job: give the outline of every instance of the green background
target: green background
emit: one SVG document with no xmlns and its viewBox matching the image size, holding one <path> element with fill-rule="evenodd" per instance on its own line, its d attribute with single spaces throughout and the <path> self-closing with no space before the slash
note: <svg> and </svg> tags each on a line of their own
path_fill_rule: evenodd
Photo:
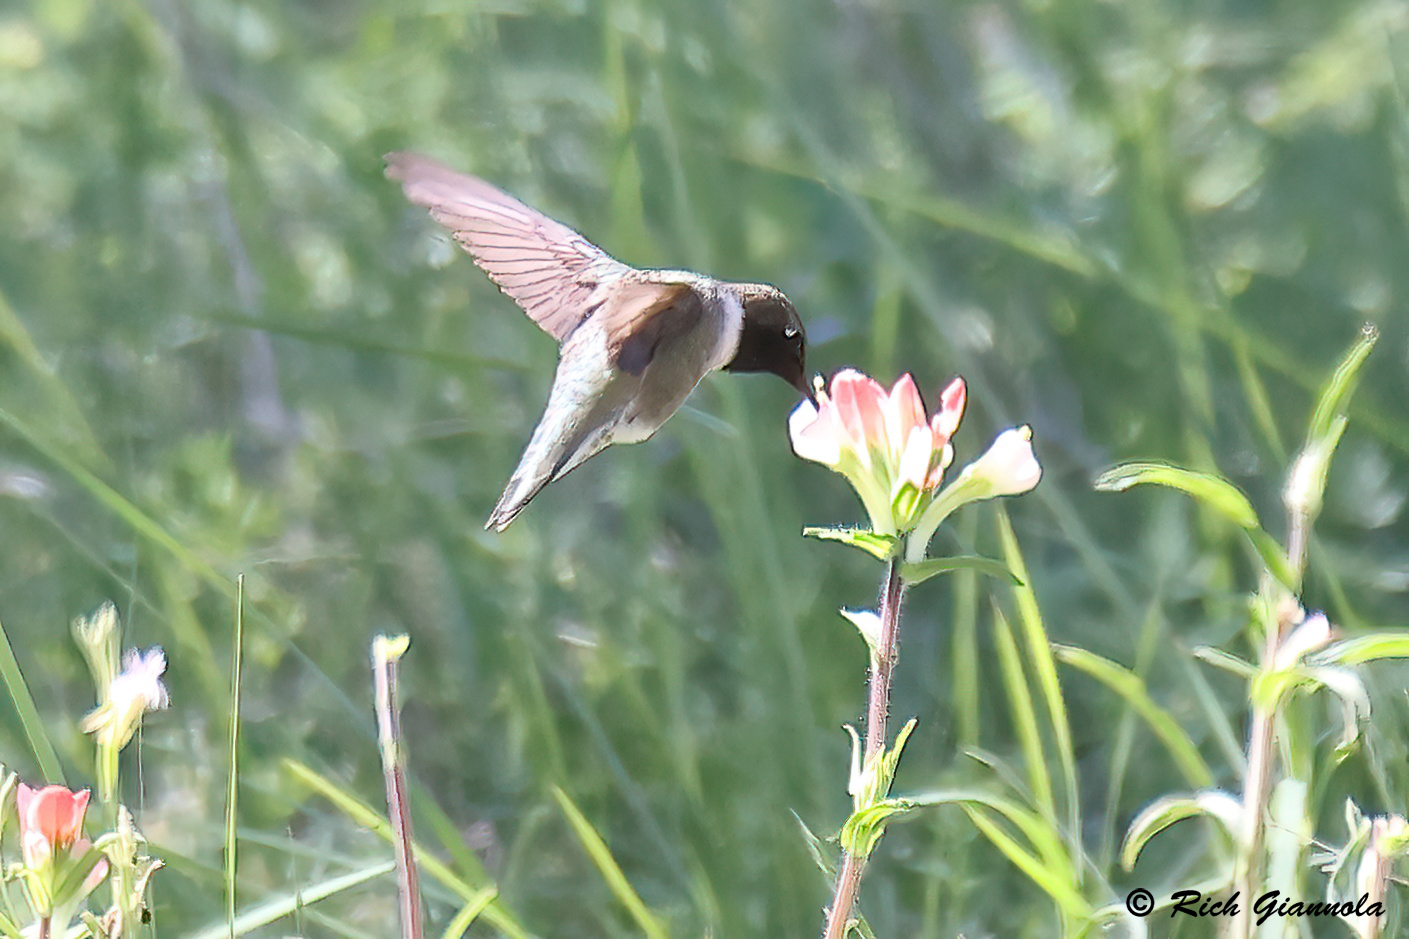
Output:
<svg viewBox="0 0 1409 939">
<path fill-rule="evenodd" d="M 241 907 L 390 856 L 388 848 L 291 778 L 282 761 L 302 760 L 376 806 L 382 799 L 367 660 L 373 634 L 407 632 L 405 732 L 427 842 L 468 844 L 528 931 L 563 938 L 640 935 L 559 812 L 550 788 L 561 785 L 603 835 L 632 885 L 678 936 L 812 936 L 829 893 L 796 822 L 833 834 L 848 812 L 846 723 L 861 718 L 865 648 L 835 609 L 872 603 L 881 568 L 858 552 L 800 538 L 802 526 L 863 520 L 843 480 L 790 455 L 785 423 L 796 394 L 770 376 L 712 376 L 653 441 L 610 451 L 549 488 L 502 537 L 480 530 L 545 400 L 556 350 L 381 174 L 383 151 L 416 148 L 497 182 L 629 262 L 778 284 L 807 321 L 813 370 L 858 366 L 888 381 L 911 370 L 931 402 L 955 373 L 969 381 L 970 408 L 955 443 L 962 464 L 1007 426 L 1030 422 L 1046 475 L 1037 493 L 1009 504 L 1051 635 L 1137 668 L 1234 791 L 1246 688 L 1187 654 L 1202 643 L 1252 655 L 1240 636 L 1258 568 L 1237 533 L 1173 493 L 1095 494 L 1091 480 L 1115 460 L 1157 457 L 1229 475 L 1281 536 L 1279 488 L 1321 383 L 1366 320 L 1382 329 L 1331 477 L 1306 597 L 1352 634 L 1409 622 L 1407 218 L 1409 207 L 1409 9 L 1402 2 L 980 2 L 721 0 L 460 3 L 449 0 L 23 0 L 0 13 L 0 617 L 73 785 L 91 782 L 91 752 L 75 725 L 94 698 L 67 622 L 113 598 L 131 644 L 166 647 L 173 703 L 124 757 L 126 795 L 167 868 L 154 879 L 156 933 L 181 936 L 222 919 L 222 822 L 234 575 L 248 576 L 239 866 Z M 990 637 L 997 582 L 939 578 L 913 590 L 906 611 L 894 713 L 920 719 L 897 780 L 900 790 L 997 783 L 966 747 L 1009 761 L 1017 752 Z M 892 828 L 863 886 L 862 907 L 882 936 L 1055 935 L 1052 904 L 951 807 Z M 1215 845 L 1201 822 L 1160 835 L 1134 876 L 1109 860 L 1134 811 L 1180 783 L 1166 755 L 1100 685 L 1063 671 L 1083 788 L 1084 840 L 1114 902 L 1133 886 L 1188 886 Z M 1368 743 L 1313 793 L 1332 840 L 1348 794 L 1370 811 L 1405 811 L 1409 670 L 1388 664 L 1370 672 L 1376 711 Z M 387 936 L 395 931 L 395 882 L 387 876 L 268 928 L 262 935 Z M 970 508 L 936 544 L 941 551 L 997 553 L 993 507 Z M 0 760 L 34 780 L 38 770 L 7 700 L 0 703 Z M 430 925 L 441 930 L 459 904 L 429 886 Z"/>
</svg>

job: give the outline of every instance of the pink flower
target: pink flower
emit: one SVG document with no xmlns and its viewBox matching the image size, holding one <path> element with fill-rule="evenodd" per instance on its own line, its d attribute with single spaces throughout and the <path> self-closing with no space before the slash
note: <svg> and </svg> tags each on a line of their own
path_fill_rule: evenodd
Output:
<svg viewBox="0 0 1409 939">
<path fill-rule="evenodd" d="M 828 466 L 848 478 L 865 505 L 876 533 L 893 535 L 909 529 L 919 510 L 940 483 L 953 454 L 949 441 L 963 414 L 966 384 L 958 377 L 942 392 L 940 410 L 928 418 L 918 389 L 908 372 L 888 392 L 877 381 L 853 369 L 843 369 L 834 376 L 828 389 L 817 387 L 817 402 L 803 401 L 789 418 L 789 430 L 794 452 L 801 457 Z"/>
<path fill-rule="evenodd" d="M 52 785 L 36 790 L 21 782 L 16 789 L 22 851 L 27 868 L 37 869 L 60 852 L 78 847 L 80 853 L 88 848 L 88 842 L 80 837 L 90 793 L 86 790 L 76 793 L 60 785 Z"/>
</svg>

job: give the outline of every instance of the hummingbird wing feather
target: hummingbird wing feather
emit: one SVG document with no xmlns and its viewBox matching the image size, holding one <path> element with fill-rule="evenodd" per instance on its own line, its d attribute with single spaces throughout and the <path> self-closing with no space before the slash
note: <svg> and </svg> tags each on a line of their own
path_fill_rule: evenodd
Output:
<svg viewBox="0 0 1409 939">
<path fill-rule="evenodd" d="M 699 324 L 704 315 L 704 301 L 689 284 L 634 281 L 621 284 L 610 306 L 603 311 L 603 327 L 612 361 L 624 372 L 640 376 L 651 362 L 661 345 L 689 331 Z"/>
<path fill-rule="evenodd" d="M 541 327 L 561 344 L 597 308 L 605 295 L 600 286 L 631 270 L 608 255 L 572 229 L 535 210 L 479 178 L 457 172 L 428 157 L 407 151 L 387 154 L 387 176 L 400 182 L 409 201 L 428 208 L 433 219 L 447 229 L 491 279 Z"/>
</svg>

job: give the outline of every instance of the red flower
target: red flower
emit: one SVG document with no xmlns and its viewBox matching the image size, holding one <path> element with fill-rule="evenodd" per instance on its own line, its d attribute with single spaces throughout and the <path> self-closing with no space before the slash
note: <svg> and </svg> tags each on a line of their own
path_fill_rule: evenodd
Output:
<svg viewBox="0 0 1409 939">
<path fill-rule="evenodd" d="M 19 817 L 21 844 L 26 866 L 36 870 L 59 852 L 69 850 L 77 846 L 86 851 L 88 843 L 80 837 L 90 794 L 87 789 L 77 793 L 59 785 L 49 785 L 37 791 L 21 782 L 17 790 L 17 805 Z"/>
</svg>

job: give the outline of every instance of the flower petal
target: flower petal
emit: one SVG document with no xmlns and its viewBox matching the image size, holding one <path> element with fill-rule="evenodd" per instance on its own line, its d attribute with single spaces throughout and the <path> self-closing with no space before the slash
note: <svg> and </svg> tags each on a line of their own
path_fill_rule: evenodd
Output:
<svg viewBox="0 0 1409 939">
<path fill-rule="evenodd" d="M 957 377 L 941 392 L 941 406 L 931 420 L 931 426 L 936 438 L 947 442 L 957 429 L 963 416 L 966 399 L 966 385 L 962 377 Z"/>
<path fill-rule="evenodd" d="M 850 439 L 851 448 L 857 451 L 865 465 L 870 466 L 870 450 L 883 448 L 884 434 L 884 422 L 883 409 L 886 396 L 884 389 L 873 379 L 853 369 L 844 369 L 833 378 L 830 391 L 841 423 Z"/>
<path fill-rule="evenodd" d="M 799 457 L 833 467 L 839 463 L 842 449 L 842 432 L 834 406 L 823 393 L 818 393 L 819 408 L 805 399 L 795 408 L 789 418 L 789 435 L 794 452 Z"/>
<path fill-rule="evenodd" d="M 980 458 L 965 468 L 965 473 L 988 484 L 990 491 L 981 498 L 1021 494 L 1034 488 L 1040 479 L 1042 471 L 1031 446 L 1031 429 L 1025 426 L 1020 428 L 1011 428 L 1003 432 Z"/>
<path fill-rule="evenodd" d="M 919 425 L 911 429 L 899 462 L 894 494 L 902 485 L 908 483 L 918 490 L 930 488 L 929 480 L 931 467 L 935 455 L 933 434 L 923 419 Z"/>
<path fill-rule="evenodd" d="M 923 402 L 917 387 L 910 373 L 905 373 L 896 381 L 885 402 L 884 414 L 890 453 L 897 462 L 901 460 L 906 449 L 910 446 L 911 430 L 917 426 L 925 426 L 926 420 Z"/>
</svg>

